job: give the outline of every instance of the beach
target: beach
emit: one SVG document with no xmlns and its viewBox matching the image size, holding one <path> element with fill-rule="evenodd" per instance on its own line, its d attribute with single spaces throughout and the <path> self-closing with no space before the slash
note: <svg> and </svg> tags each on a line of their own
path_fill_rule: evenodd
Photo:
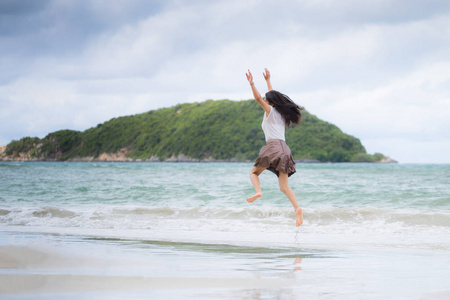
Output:
<svg viewBox="0 0 450 300">
<path fill-rule="evenodd" d="M 450 165 L 300 164 L 290 183 L 305 212 L 304 224 L 296 229 L 293 210 L 278 188 L 275 174 L 261 174 L 263 197 L 250 206 L 244 199 L 253 192 L 247 175 L 252 164 L 238 163 L 10 163 L 0 163 L 1 186 L 0 205 L 0 296 L 9 299 L 260 299 L 447 299 L 450 295 L 449 279 L 450 275 Z"/>
</svg>

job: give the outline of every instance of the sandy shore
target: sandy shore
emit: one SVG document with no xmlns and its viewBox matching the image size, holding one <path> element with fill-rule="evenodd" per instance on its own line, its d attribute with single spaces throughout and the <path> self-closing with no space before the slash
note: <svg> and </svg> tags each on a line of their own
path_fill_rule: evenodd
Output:
<svg viewBox="0 0 450 300">
<path fill-rule="evenodd" d="M 275 288 L 288 287 L 294 284 L 293 280 L 266 279 L 216 278 L 172 278 L 117 276 L 97 276 L 75 275 L 54 275 L 32 274 L 24 275 L 10 274 L 8 275 L 0 275 L 0 294 L 24 294 L 47 293 L 58 293 L 111 290 L 136 290 L 159 289 L 191 289 L 214 288 L 270 289 Z"/>
<path fill-rule="evenodd" d="M 187 243 L 188 244 L 151 241 L 113 239 L 71 235 L 6 232 L 0 232 L 0 297 L 31 299 L 172 299 L 360 299 L 365 297 L 375 299 L 450 299 L 450 290 L 446 286 L 447 263 L 429 252 L 415 251 L 410 252 L 403 249 L 384 251 L 377 250 L 366 253 L 355 251 L 308 249 L 303 250 L 241 247 Z M 421 261 L 417 264 L 418 256 Z"/>
<path fill-rule="evenodd" d="M 259 289 L 267 289 L 293 286 L 296 281 L 289 279 L 237 278 L 219 278 L 158 277 L 136 276 L 113 276 L 70 274 L 64 274 L 68 270 L 72 270 L 78 266 L 89 266 L 88 271 L 102 272 L 101 270 L 114 264 L 121 265 L 114 259 L 105 259 L 101 260 L 83 257 L 75 254 L 64 255 L 41 248 L 25 246 L 0 246 L 0 270 L 4 274 L 0 274 L 0 294 L 68 293 L 89 291 L 122 290 L 174 289 L 232 288 Z"/>
<path fill-rule="evenodd" d="M 233 288 L 260 289 L 288 287 L 294 284 L 294 280 L 260 279 L 218 278 L 168 278 L 120 276 L 97 276 L 75 275 L 54 275 L 32 274 L 25 275 L 11 274 L 6 275 L 0 275 L 0 294 L 49 293 L 79 292 L 90 291 L 119 290 L 135 290 L 158 289 L 191 289 L 214 288 Z"/>
</svg>

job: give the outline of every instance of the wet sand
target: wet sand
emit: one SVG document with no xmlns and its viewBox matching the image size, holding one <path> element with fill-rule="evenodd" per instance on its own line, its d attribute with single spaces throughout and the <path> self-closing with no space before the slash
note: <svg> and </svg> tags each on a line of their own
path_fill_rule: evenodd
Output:
<svg viewBox="0 0 450 300">
<path fill-rule="evenodd" d="M 127 298 L 142 299 L 335 299 L 387 298 L 394 299 L 449 299 L 450 291 L 442 278 L 436 275 L 447 272 L 450 260 L 442 262 L 438 257 L 417 252 L 409 252 L 403 249 L 396 251 L 367 253 L 337 250 L 291 249 L 261 248 L 226 245 L 216 245 L 111 239 L 82 236 L 30 233 L 0 232 L 0 296 L 6 296 L 12 299 L 123 299 Z"/>
<path fill-rule="evenodd" d="M 221 289 L 255 289 L 253 290 L 288 288 L 295 285 L 295 279 L 257 278 L 197 277 L 153 276 L 146 274 L 139 276 L 118 275 L 118 273 L 130 274 L 138 272 L 140 262 L 125 255 L 124 261 L 118 260 L 117 253 L 111 253 L 105 256 L 104 249 L 97 253 L 92 253 L 92 257 L 86 255 L 86 250 L 76 253 L 79 249 L 67 245 L 54 251 L 43 244 L 22 246 L 8 245 L 0 246 L 0 295 L 11 295 L 57 297 L 62 293 L 67 293 L 81 297 L 89 297 L 89 292 L 103 292 L 104 297 L 108 297 L 108 292 L 119 291 L 148 291 L 150 295 L 155 294 L 150 291 L 170 290 L 169 297 L 182 298 L 188 289 L 195 293 L 202 290 Z M 153 261 L 144 261 L 140 267 L 152 269 Z M 90 275 L 103 273 L 106 275 Z"/>
</svg>

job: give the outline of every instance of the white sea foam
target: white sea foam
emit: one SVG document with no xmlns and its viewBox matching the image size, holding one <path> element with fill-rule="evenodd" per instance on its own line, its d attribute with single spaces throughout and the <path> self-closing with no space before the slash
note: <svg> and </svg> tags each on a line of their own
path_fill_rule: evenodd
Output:
<svg viewBox="0 0 450 300">
<path fill-rule="evenodd" d="M 291 209 L 275 207 L 243 207 L 225 208 L 203 207 L 181 208 L 165 207 L 116 206 L 103 205 L 69 209 L 48 206 L 40 207 L 17 207 L 13 209 L 0 208 L 0 230 L 15 230 L 37 232 L 47 232 L 96 235 L 107 237 L 130 238 L 133 234 L 135 238 L 145 238 L 187 242 L 220 243 L 226 244 L 236 242 L 256 244 L 260 243 L 293 246 L 293 234 L 298 230 L 301 234 L 303 241 L 315 246 L 326 245 L 335 248 L 338 244 L 376 246 L 383 245 L 450 249 L 450 216 L 442 213 L 421 214 L 416 212 L 369 208 L 351 208 L 305 209 L 305 220 L 303 226 L 298 229 L 294 227 L 294 214 Z"/>
<path fill-rule="evenodd" d="M 5 225 L 47 225 L 55 221 L 61 226 L 68 225 L 73 227 L 73 220 L 79 220 L 78 227 L 90 226 L 89 222 L 94 224 L 98 221 L 110 224 L 109 227 L 113 228 L 130 225 L 123 222 L 125 219 L 137 224 L 155 224 L 172 220 L 176 222 L 183 221 L 184 223 L 197 220 L 228 221 L 245 221 L 249 222 L 258 221 L 276 226 L 291 222 L 294 216 L 292 209 L 276 207 L 236 207 L 232 208 L 202 207 L 190 207 L 186 208 L 176 207 L 160 207 L 114 206 L 103 205 L 105 206 L 74 208 L 63 208 L 50 206 L 36 207 L 30 207 L 0 208 L 0 221 Z M 335 226 L 341 224 L 354 224 L 379 223 L 385 225 L 395 224 L 410 227 L 425 227 L 434 228 L 441 227 L 440 230 L 450 227 L 450 215 L 438 212 L 432 213 L 423 213 L 416 211 L 381 209 L 367 207 L 363 208 L 348 208 L 309 209 L 305 207 L 305 223 L 311 226 Z"/>
</svg>

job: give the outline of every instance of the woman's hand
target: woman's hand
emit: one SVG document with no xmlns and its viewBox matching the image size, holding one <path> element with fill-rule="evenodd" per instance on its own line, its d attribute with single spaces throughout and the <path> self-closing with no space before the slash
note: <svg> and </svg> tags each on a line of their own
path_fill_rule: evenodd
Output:
<svg viewBox="0 0 450 300">
<path fill-rule="evenodd" d="M 253 77 L 249 69 L 247 74 L 246 72 L 247 81 L 248 80 L 251 85 L 253 82 Z"/>
<path fill-rule="evenodd" d="M 265 67 L 265 72 L 263 72 L 263 75 L 266 81 L 270 81 L 270 73 L 268 69 L 266 68 Z"/>
<path fill-rule="evenodd" d="M 269 104 L 265 102 L 258 91 L 253 82 L 253 78 L 252 74 L 249 69 L 247 74 L 246 72 L 246 75 L 247 79 L 250 84 L 253 94 L 253 95 L 255 99 L 260 105 L 264 110 L 266 112 L 266 116 L 268 116 L 270 112 L 270 108 Z M 268 72 L 266 68 L 267 74 Z"/>
<path fill-rule="evenodd" d="M 266 81 L 268 89 L 268 91 L 272 91 L 273 90 L 270 79 L 270 73 L 268 69 L 266 68 L 265 67 L 265 72 L 263 72 L 263 75 Z"/>
</svg>

